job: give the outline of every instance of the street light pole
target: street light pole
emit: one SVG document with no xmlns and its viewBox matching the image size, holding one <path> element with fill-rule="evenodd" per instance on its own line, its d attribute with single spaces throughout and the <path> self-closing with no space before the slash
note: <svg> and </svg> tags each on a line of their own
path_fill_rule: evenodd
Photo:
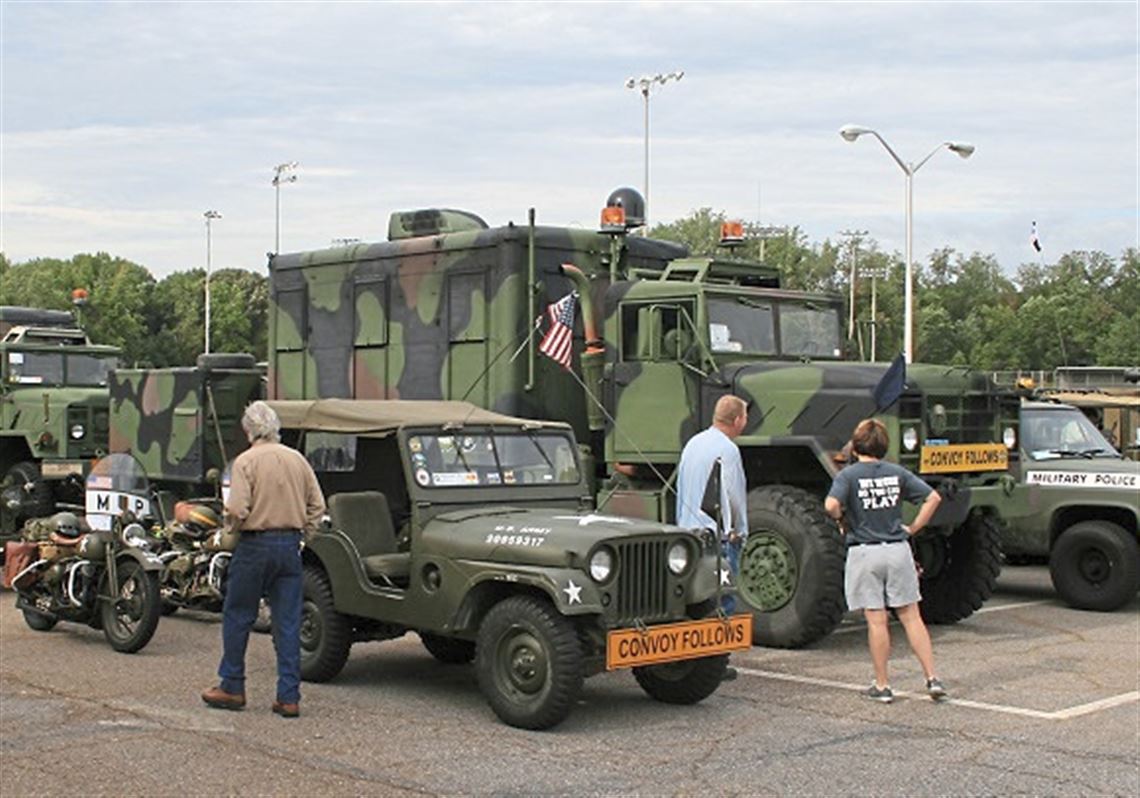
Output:
<svg viewBox="0 0 1140 798">
<path fill-rule="evenodd" d="M 965 159 L 970 157 L 976 149 L 973 145 L 968 143 L 946 141 L 936 147 L 925 157 L 916 164 L 904 162 L 876 130 L 856 125 L 846 125 L 838 132 L 846 141 L 853 142 L 864 134 L 873 135 L 887 151 L 903 171 L 906 177 L 905 211 L 906 217 L 906 236 L 904 304 L 904 355 L 906 363 L 911 363 L 913 359 L 913 178 L 915 173 L 940 150 L 945 148 Z"/>
<path fill-rule="evenodd" d="M 271 182 L 275 189 L 275 241 L 274 254 L 278 254 L 280 250 L 280 224 L 281 218 L 280 207 L 280 188 L 282 183 L 292 183 L 297 181 L 297 175 L 293 172 L 298 166 L 298 162 L 293 161 L 279 164 L 274 167 L 274 176 Z"/>
<path fill-rule="evenodd" d="M 625 84 L 628 89 L 638 89 L 644 98 L 644 177 L 643 190 L 645 206 L 644 229 L 648 232 L 649 222 L 649 136 L 649 109 L 650 89 L 653 84 L 663 85 L 670 80 L 679 81 L 685 73 L 679 69 L 664 75 L 660 73 L 650 76 L 643 76 L 639 78 L 629 77 Z"/>
<path fill-rule="evenodd" d="M 221 214 L 215 210 L 207 210 L 204 214 L 206 229 L 206 261 L 205 284 L 205 319 L 204 352 L 210 354 L 211 337 L 210 333 L 211 327 L 211 302 L 210 285 L 212 265 L 212 248 L 211 225 L 212 221 L 223 218 Z"/>
</svg>

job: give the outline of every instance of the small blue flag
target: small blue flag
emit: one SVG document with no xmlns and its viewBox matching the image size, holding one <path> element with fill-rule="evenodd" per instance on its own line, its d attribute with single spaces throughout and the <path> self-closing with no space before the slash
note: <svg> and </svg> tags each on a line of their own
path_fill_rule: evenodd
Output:
<svg viewBox="0 0 1140 798">
<path fill-rule="evenodd" d="M 907 388 L 906 379 L 906 364 L 904 356 L 901 352 L 884 373 L 877 385 L 873 388 L 872 393 L 876 403 L 876 413 L 881 412 L 895 403 Z"/>
</svg>

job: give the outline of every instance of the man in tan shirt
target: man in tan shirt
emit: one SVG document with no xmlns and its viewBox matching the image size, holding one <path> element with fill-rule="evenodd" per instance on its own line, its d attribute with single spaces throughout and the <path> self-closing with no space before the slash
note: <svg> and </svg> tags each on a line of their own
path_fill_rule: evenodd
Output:
<svg viewBox="0 0 1140 798">
<path fill-rule="evenodd" d="M 272 712 L 287 718 L 299 716 L 300 650 L 299 636 L 302 601 L 302 540 L 314 532 L 326 508 L 314 471 L 302 454 L 279 443 L 280 422 L 274 410 L 260 400 L 247 407 L 241 423 L 252 446 L 233 460 L 230 492 L 225 506 L 227 521 L 242 533 L 230 563 L 223 612 L 223 653 L 218 672 L 221 682 L 202 693 L 203 701 L 212 708 L 239 710 L 245 707 L 245 656 L 250 630 L 256 618 L 261 597 L 267 595 L 271 610 L 273 639 L 277 657 L 278 682 Z"/>
</svg>

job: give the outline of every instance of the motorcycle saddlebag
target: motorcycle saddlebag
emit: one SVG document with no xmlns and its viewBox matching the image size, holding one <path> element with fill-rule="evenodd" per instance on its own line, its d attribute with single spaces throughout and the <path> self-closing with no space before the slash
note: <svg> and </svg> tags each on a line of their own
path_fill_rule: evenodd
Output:
<svg viewBox="0 0 1140 798">
<path fill-rule="evenodd" d="M 35 580 L 37 574 L 33 573 L 25 575 L 22 581 L 26 584 L 14 584 L 13 581 L 17 574 L 26 568 L 38 559 L 38 546 L 36 542 L 22 541 L 7 541 L 4 550 L 5 557 L 2 581 L 5 588 L 23 588 Z"/>
</svg>

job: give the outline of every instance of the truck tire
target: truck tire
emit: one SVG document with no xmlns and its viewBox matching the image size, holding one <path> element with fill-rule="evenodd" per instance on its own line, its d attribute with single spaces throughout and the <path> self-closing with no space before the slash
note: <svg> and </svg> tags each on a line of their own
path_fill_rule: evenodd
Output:
<svg viewBox="0 0 1140 798">
<path fill-rule="evenodd" d="M 1140 551 L 1135 536 L 1112 522 L 1092 520 L 1074 524 L 1062 533 L 1055 544 L 1050 559 L 1050 573 L 1055 590 L 1067 604 L 1078 609 L 1108 611 L 1118 609 L 1132 599 L 1140 586 Z"/>
<path fill-rule="evenodd" d="M 827 635 L 839 623 L 846 609 L 843 582 L 845 549 L 834 521 L 826 515 L 820 498 L 802 489 L 789 486 L 766 486 L 752 490 L 748 497 L 749 536 L 742 549 L 738 587 L 740 597 L 754 614 L 753 644 L 770 647 L 795 648 L 809 644 Z"/>
<path fill-rule="evenodd" d="M 729 659 L 728 655 L 713 656 L 656 665 L 633 668 L 634 677 L 641 688 L 653 699 L 667 704 L 688 705 L 697 703 L 714 693 L 723 680 Z"/>
<path fill-rule="evenodd" d="M 305 564 L 303 572 L 303 594 L 300 633 L 301 653 L 301 678 L 310 682 L 325 682 L 337 676 L 343 668 L 348 658 L 352 644 L 350 623 L 347 617 L 336 611 L 327 575 L 317 566 Z"/>
<path fill-rule="evenodd" d="M 420 638 L 426 650 L 438 661 L 447 664 L 465 664 L 471 662 L 475 656 L 476 645 L 473 641 L 441 636 L 425 632 L 419 632 Z"/>
<path fill-rule="evenodd" d="M 206 353 L 198 355 L 196 362 L 196 367 L 203 370 L 216 369 L 252 369 L 256 367 L 256 359 L 252 354 L 244 353 Z"/>
<path fill-rule="evenodd" d="M 546 600 L 530 595 L 516 595 L 499 602 L 487 613 L 479 627 L 476 649 L 476 672 L 481 690 L 497 716 L 508 725 L 533 730 L 550 728 L 565 719 L 579 696 L 583 681 L 582 647 L 575 626 Z"/>
<path fill-rule="evenodd" d="M 920 583 L 921 597 L 920 610 L 925 622 L 936 624 L 951 624 L 968 617 L 983 605 L 993 593 L 1001 567 L 1000 529 L 994 518 L 982 513 L 975 513 L 948 537 L 932 536 L 916 542 L 923 571 Z"/>
<path fill-rule="evenodd" d="M 41 478 L 40 468 L 35 462 L 25 461 L 11 465 L 0 483 L 0 536 L 14 536 L 27 519 L 49 516 L 54 512 L 55 504 L 51 484 Z M 8 503 L 11 499 L 19 502 L 18 508 L 9 509 Z M 29 491 L 23 489 L 29 483 L 33 488 Z"/>
</svg>

